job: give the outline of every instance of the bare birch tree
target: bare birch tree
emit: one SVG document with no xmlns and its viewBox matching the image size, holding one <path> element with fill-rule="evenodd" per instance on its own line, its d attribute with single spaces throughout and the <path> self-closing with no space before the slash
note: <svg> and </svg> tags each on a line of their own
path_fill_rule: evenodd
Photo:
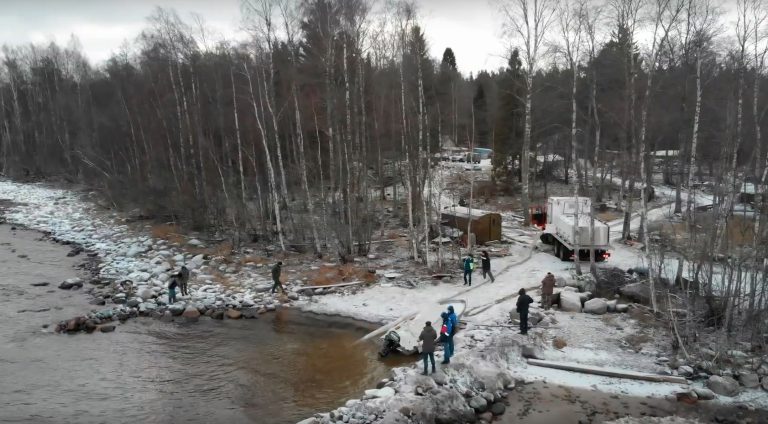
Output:
<svg viewBox="0 0 768 424">
<path fill-rule="evenodd" d="M 522 150 L 520 158 L 520 168 L 522 176 L 522 189 L 521 198 L 525 226 L 530 225 L 530 195 L 529 172 L 530 153 L 532 132 L 532 105 L 534 74 L 538 69 L 544 43 L 551 25 L 554 19 L 556 2 L 552 0 L 501 0 L 500 5 L 505 20 L 504 29 L 515 41 L 523 44 L 522 57 L 526 67 L 525 76 L 526 93 L 525 98 L 525 119 Z"/>
</svg>

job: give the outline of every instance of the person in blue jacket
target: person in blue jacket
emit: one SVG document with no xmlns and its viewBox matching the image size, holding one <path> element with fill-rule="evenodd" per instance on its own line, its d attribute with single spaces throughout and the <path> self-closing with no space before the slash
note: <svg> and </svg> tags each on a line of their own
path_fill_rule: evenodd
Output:
<svg viewBox="0 0 768 424">
<path fill-rule="evenodd" d="M 454 336 L 457 330 L 458 326 L 458 319 L 455 313 L 454 307 L 451 305 L 448 306 L 446 325 L 447 327 L 447 336 L 445 346 L 444 355 L 444 359 L 442 364 L 446 364 L 450 363 L 450 359 L 454 354 Z"/>
<path fill-rule="evenodd" d="M 464 277 L 464 285 L 468 285 L 471 286 L 472 282 L 472 274 L 475 267 L 474 258 L 470 252 L 465 259 L 463 263 Z"/>
</svg>

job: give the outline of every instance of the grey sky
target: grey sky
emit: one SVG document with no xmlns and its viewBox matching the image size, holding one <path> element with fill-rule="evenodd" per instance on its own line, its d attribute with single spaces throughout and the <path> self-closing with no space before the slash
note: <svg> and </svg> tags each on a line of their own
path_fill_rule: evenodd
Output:
<svg viewBox="0 0 768 424">
<path fill-rule="evenodd" d="M 73 33 L 77 36 L 86 54 L 96 64 L 109 57 L 111 53 L 118 50 L 125 40 L 132 41 L 146 25 L 146 18 L 156 6 L 173 8 L 187 21 L 193 12 L 202 15 L 213 30 L 228 38 L 244 37 L 240 28 L 240 0 L 0 0 L 0 44 L 14 45 L 55 41 L 60 44 L 66 44 Z M 460 70 L 465 73 L 476 72 L 481 69 L 495 69 L 503 65 L 504 44 L 500 37 L 500 23 L 496 12 L 487 0 L 417 0 L 421 19 L 433 56 L 440 58 L 445 47 L 450 47 L 454 50 Z"/>
</svg>

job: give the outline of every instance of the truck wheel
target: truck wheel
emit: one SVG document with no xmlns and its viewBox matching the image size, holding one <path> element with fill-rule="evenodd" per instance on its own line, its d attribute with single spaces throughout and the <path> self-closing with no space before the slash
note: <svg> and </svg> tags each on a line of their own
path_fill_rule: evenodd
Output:
<svg viewBox="0 0 768 424">
<path fill-rule="evenodd" d="M 560 250 L 561 252 L 561 245 L 559 241 L 555 240 L 554 243 L 554 248 L 555 256 L 559 258 L 561 257 Z"/>
<path fill-rule="evenodd" d="M 569 261 L 570 257 L 570 251 L 566 246 L 562 245 L 561 246 L 560 253 L 560 257 L 561 261 Z"/>
</svg>

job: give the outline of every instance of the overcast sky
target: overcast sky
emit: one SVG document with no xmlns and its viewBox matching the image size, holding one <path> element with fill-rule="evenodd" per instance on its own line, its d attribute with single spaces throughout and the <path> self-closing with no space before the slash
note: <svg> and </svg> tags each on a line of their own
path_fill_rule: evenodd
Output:
<svg viewBox="0 0 768 424">
<path fill-rule="evenodd" d="M 18 45 L 28 43 L 46 43 L 52 40 L 65 46 L 73 33 L 78 38 L 86 55 L 97 64 L 109 57 L 111 53 L 118 50 L 125 40 L 132 42 L 146 24 L 146 17 L 151 14 L 155 6 L 174 8 L 185 20 L 189 20 L 193 12 L 202 15 L 210 27 L 227 38 L 243 38 L 243 33 L 240 29 L 240 0 L 0 0 L 0 44 Z M 496 69 L 504 64 L 505 44 L 500 36 L 500 23 L 497 13 L 487 0 L 417 0 L 420 17 L 430 45 L 432 55 L 440 59 L 445 47 L 451 47 L 455 52 L 459 69 L 466 74 L 483 69 Z"/>
</svg>

